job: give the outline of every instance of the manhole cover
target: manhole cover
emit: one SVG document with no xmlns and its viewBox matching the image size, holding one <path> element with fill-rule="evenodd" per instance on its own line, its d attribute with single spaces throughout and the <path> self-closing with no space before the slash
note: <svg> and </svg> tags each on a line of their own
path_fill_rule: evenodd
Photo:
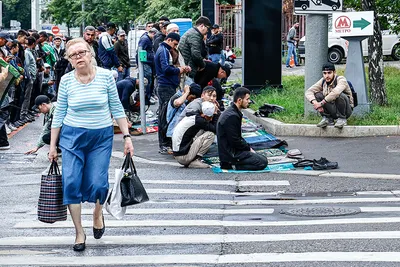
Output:
<svg viewBox="0 0 400 267">
<path fill-rule="evenodd" d="M 287 215 L 305 217 L 322 217 L 341 216 L 352 215 L 357 214 L 361 212 L 360 209 L 356 208 L 352 208 L 332 207 L 304 207 L 302 208 L 298 208 L 294 209 L 284 210 L 283 213 Z"/>
<path fill-rule="evenodd" d="M 400 143 L 398 144 L 393 144 L 386 147 L 386 148 L 388 151 L 389 152 L 400 152 Z"/>
</svg>

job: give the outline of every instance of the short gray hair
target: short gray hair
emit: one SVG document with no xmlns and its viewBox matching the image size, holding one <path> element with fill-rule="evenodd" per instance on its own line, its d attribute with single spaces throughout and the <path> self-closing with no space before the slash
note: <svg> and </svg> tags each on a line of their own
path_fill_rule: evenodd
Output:
<svg viewBox="0 0 400 267">
<path fill-rule="evenodd" d="M 95 31 L 96 29 L 92 26 L 86 26 L 84 30 L 84 32 L 91 31 Z"/>
</svg>

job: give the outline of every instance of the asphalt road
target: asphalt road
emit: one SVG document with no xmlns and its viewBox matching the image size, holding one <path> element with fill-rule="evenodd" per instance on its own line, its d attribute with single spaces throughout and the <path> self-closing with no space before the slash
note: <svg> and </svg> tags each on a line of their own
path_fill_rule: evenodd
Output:
<svg viewBox="0 0 400 267">
<path fill-rule="evenodd" d="M 388 150 L 387 146 L 399 144 L 399 137 L 343 139 L 288 138 L 289 148 L 299 148 L 308 159 L 323 156 L 339 162 L 340 169 L 321 175 L 311 171 L 307 173 L 274 173 L 216 174 L 209 170 L 186 169 L 179 167 L 171 156 L 165 156 L 157 154 L 157 136 L 153 134 L 134 137 L 136 155 L 135 160 L 139 175 L 149 193 L 151 201 L 141 205 L 130 207 L 124 219 L 119 221 L 106 214 L 105 218 L 106 232 L 102 239 L 96 241 L 92 236 L 92 204 L 83 204 L 83 223 L 88 237 L 86 250 L 80 254 L 71 250 L 75 235 L 71 219 L 50 225 L 39 222 L 36 214 L 41 172 L 48 166 L 46 146 L 37 155 L 26 156 L 22 153 L 34 145 L 41 128 L 41 118 L 13 136 L 10 141 L 12 149 L 0 153 L 0 245 L 0 266 L 225 266 L 235 267 L 244 266 L 314 267 L 337 266 L 400 266 L 400 232 L 398 228 L 400 221 L 400 182 L 397 169 L 400 161 L 398 152 Z M 122 163 L 122 137 L 116 134 L 110 170 L 110 183 L 115 168 L 119 168 Z"/>
</svg>

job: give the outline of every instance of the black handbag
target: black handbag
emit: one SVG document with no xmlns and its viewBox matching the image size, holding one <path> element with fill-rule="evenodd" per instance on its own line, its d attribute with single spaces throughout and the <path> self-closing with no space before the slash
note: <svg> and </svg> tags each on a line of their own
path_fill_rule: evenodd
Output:
<svg viewBox="0 0 400 267">
<path fill-rule="evenodd" d="M 130 206 L 128 205 L 133 205 L 145 202 L 149 200 L 149 198 L 138 176 L 137 177 L 137 172 L 132 159 L 129 152 L 128 153 L 123 164 L 122 169 L 125 172 L 120 184 L 122 198 L 121 203 L 121 207 Z"/>
<path fill-rule="evenodd" d="M 47 175 L 42 175 L 41 181 L 40 194 L 38 202 L 38 220 L 42 222 L 49 223 L 53 223 L 57 221 L 63 221 L 67 220 L 67 206 L 63 204 L 63 198 L 62 177 L 61 173 L 59 169 L 56 161 L 53 161 L 50 167 Z"/>
</svg>

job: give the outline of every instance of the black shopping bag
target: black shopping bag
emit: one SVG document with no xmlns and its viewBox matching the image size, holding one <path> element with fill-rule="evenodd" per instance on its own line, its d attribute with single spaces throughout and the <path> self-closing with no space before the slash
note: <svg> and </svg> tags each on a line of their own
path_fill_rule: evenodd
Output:
<svg viewBox="0 0 400 267">
<path fill-rule="evenodd" d="M 41 181 L 40 194 L 38 202 L 38 220 L 47 223 L 53 223 L 57 221 L 63 221 L 67 220 L 67 206 L 63 204 L 62 176 L 59 169 L 56 161 L 52 161 L 49 171 L 47 175 L 42 175 Z"/>
<path fill-rule="evenodd" d="M 124 174 L 120 184 L 122 198 L 121 203 L 121 207 L 130 206 L 128 205 L 133 205 L 145 202 L 149 200 L 149 198 L 138 176 L 137 177 L 137 172 L 132 159 L 130 153 L 128 153 L 123 164 L 122 169 L 124 172 Z"/>
</svg>

